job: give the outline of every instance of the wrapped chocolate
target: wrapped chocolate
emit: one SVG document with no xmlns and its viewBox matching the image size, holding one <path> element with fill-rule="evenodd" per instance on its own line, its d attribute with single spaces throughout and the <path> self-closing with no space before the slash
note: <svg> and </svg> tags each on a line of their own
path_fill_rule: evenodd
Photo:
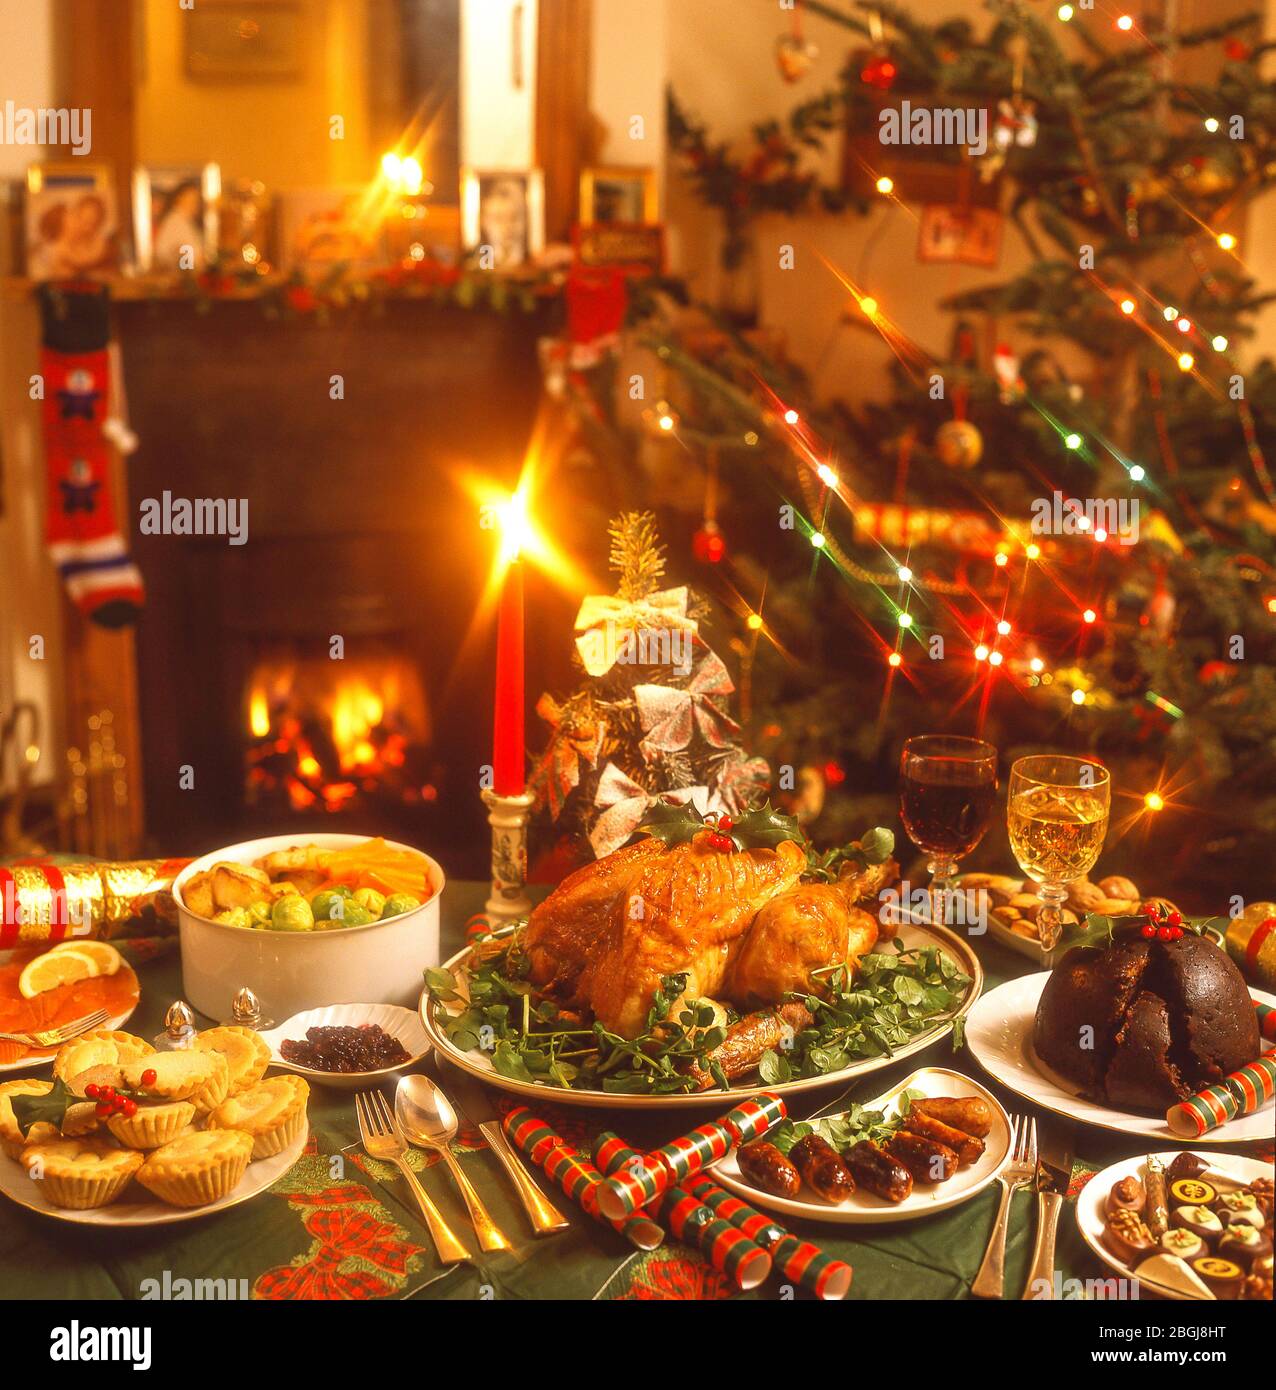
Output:
<svg viewBox="0 0 1276 1390">
<path fill-rule="evenodd" d="M 0 949 L 57 942 L 71 937 L 110 939 L 131 933 L 140 934 L 171 930 L 178 917 L 172 891 L 173 881 L 190 860 L 171 859 L 113 863 L 29 863 L 0 867 Z"/>
</svg>

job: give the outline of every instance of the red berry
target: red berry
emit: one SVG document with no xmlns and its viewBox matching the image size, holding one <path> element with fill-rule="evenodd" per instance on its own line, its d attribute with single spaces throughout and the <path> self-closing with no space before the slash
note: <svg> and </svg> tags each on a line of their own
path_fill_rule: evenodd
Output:
<svg viewBox="0 0 1276 1390">
<path fill-rule="evenodd" d="M 1174 939 L 1173 934 L 1173 929 L 1167 925 L 1161 925 L 1157 930 L 1157 938 L 1162 941 L 1167 942 Z"/>
<path fill-rule="evenodd" d="M 1166 921 L 1170 926 L 1178 928 L 1182 926 L 1183 919 L 1180 911 L 1174 910 L 1167 915 Z"/>
<path fill-rule="evenodd" d="M 99 1101 L 95 1107 L 95 1114 L 100 1119 L 106 1119 L 111 1115 L 113 1107 L 107 1101 Z"/>
<path fill-rule="evenodd" d="M 1152 923 L 1147 923 L 1141 929 L 1141 935 L 1146 939 L 1154 939 L 1157 935 L 1157 929 Z"/>
<path fill-rule="evenodd" d="M 1172 939 L 1177 940 L 1181 939 L 1184 935 L 1184 929 L 1179 926 L 1172 926 L 1171 930 L 1173 934 Z"/>
<path fill-rule="evenodd" d="M 131 1118 L 136 1115 L 138 1109 L 137 1102 L 130 1098 L 125 1098 L 121 1104 L 120 1109 L 124 1116 Z"/>
<path fill-rule="evenodd" d="M 733 827 L 733 819 L 729 815 L 724 814 L 719 817 L 717 824 L 720 832 L 729 832 Z"/>
<path fill-rule="evenodd" d="M 157 1080 L 157 1072 L 153 1069 L 147 1069 L 142 1074 L 140 1079 L 143 1086 L 153 1086 Z"/>
<path fill-rule="evenodd" d="M 87 1099 L 95 1100 L 99 1097 L 101 1089 L 96 1083 L 90 1083 L 84 1087 L 84 1094 Z"/>
<path fill-rule="evenodd" d="M 1153 900 L 1149 900 L 1143 904 L 1142 910 L 1144 915 L 1154 919 L 1159 919 L 1161 915 L 1161 908 L 1160 904 Z"/>
</svg>

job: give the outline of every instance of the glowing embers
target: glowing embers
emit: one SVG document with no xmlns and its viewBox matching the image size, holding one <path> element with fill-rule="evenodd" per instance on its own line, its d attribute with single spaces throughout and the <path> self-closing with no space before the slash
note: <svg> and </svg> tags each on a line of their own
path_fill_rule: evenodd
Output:
<svg viewBox="0 0 1276 1390">
<path fill-rule="evenodd" d="M 405 805 L 435 799 L 425 755 L 431 729 L 423 686 L 413 665 L 390 650 L 379 648 L 374 652 L 342 659 L 281 653 L 259 660 L 248 679 L 244 696 L 245 788 L 249 804 L 278 799 L 296 811 L 338 812 L 371 799 Z"/>
</svg>

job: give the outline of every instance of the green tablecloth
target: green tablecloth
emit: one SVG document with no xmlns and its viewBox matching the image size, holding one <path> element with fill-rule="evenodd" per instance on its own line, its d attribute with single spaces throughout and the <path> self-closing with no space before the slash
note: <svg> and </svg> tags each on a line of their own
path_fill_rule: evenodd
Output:
<svg viewBox="0 0 1276 1390">
<path fill-rule="evenodd" d="M 473 1264 L 441 1268 L 403 1181 L 392 1168 L 370 1162 L 358 1147 L 352 1094 L 320 1087 L 311 1092 L 311 1144 L 297 1165 L 269 1191 L 234 1209 L 168 1227 L 104 1230 L 57 1222 L 6 1202 L 0 1209 L 0 1297 L 130 1299 L 180 1289 L 179 1280 L 224 1280 L 223 1292 L 252 1298 L 671 1299 L 730 1297 L 732 1290 L 696 1253 L 671 1242 L 646 1255 L 557 1197 L 573 1218 L 570 1232 L 533 1240 L 524 1214 L 498 1164 L 472 1129 L 464 1126 L 457 1149 L 473 1182 L 515 1247 L 510 1253 L 476 1256 Z M 863 1228 L 793 1223 L 791 1228 L 855 1267 L 851 1298 L 953 1299 L 967 1297 L 994 1219 L 999 1189 L 995 1184 L 958 1208 L 916 1221 Z M 538 1110 L 570 1138 L 614 1123 L 639 1148 L 663 1142 L 686 1130 L 686 1114 L 626 1116 L 543 1105 Z M 176 942 L 156 959 L 139 964 L 143 1000 L 128 1028 L 148 1038 L 160 1031 L 166 1006 L 182 993 Z M 947 1039 L 858 1083 L 860 1098 L 878 1094 L 922 1064 L 948 1065 L 988 1081 L 969 1054 L 955 1054 Z M 1091 1171 L 1144 1150 L 1137 1140 L 1077 1127 L 1073 1195 Z M 1034 1196 L 1022 1191 L 1014 1197 L 1006 1266 L 1006 1294 L 1014 1299 L 1022 1289 L 1033 1241 Z M 1076 1230 L 1071 1199 L 1061 1215 L 1056 1262 L 1063 1279 L 1098 1279 L 1109 1272 L 1087 1249 Z M 445 957 L 462 945 L 464 922 L 483 903 L 484 887 L 453 881 L 443 897 L 442 940 Z M 425 1185 L 456 1232 L 476 1249 L 463 1205 L 447 1174 L 419 1155 Z M 976 942 L 990 987 L 1032 968 L 1030 961 L 983 937 Z M 824 1108 L 840 1094 L 834 1086 L 807 1099 L 810 1112 Z M 748 1298 L 782 1297 L 775 1277 Z M 1024 1102 L 992 1085 L 1008 1109 L 1024 1109 Z"/>
</svg>

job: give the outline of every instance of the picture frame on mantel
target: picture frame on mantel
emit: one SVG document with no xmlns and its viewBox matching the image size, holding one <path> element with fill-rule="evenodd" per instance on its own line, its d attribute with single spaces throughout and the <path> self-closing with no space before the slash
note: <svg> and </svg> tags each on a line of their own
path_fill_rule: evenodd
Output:
<svg viewBox="0 0 1276 1390">
<path fill-rule="evenodd" d="M 466 168 L 461 171 L 461 228 L 463 249 L 469 256 L 490 245 L 494 263 L 488 268 L 499 271 L 515 270 L 536 259 L 544 249 L 545 228 L 543 172 L 538 168 L 520 170 Z"/>
<path fill-rule="evenodd" d="M 292 81 L 303 76 L 304 28 L 306 19 L 301 0 L 198 0 L 198 4 L 182 14 L 185 77 L 193 81 L 234 83 L 239 82 Z"/>
</svg>

